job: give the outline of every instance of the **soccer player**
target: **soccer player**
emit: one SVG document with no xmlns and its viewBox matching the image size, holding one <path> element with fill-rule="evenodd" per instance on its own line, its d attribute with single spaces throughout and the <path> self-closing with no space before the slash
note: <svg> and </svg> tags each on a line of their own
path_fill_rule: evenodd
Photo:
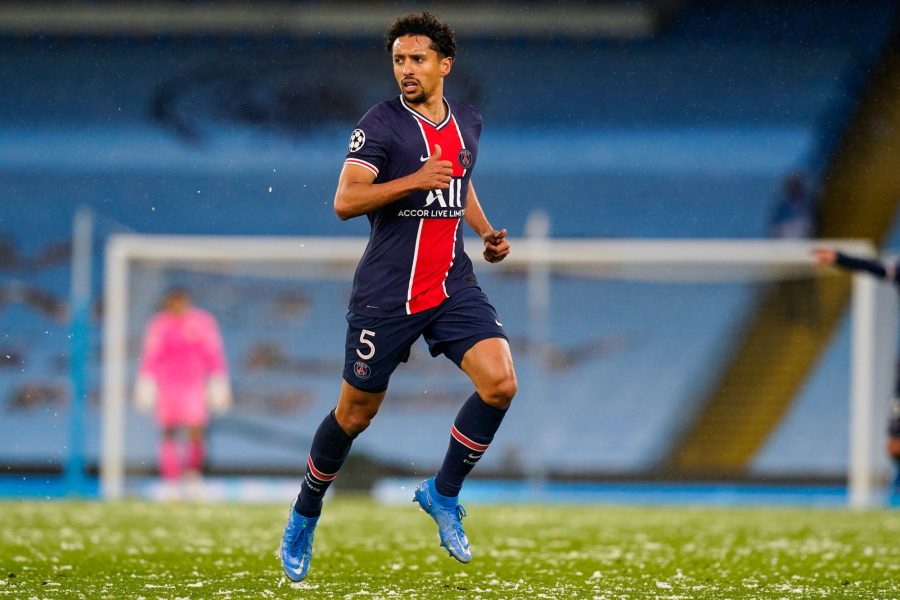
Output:
<svg viewBox="0 0 900 600">
<path fill-rule="evenodd" d="M 432 355 L 444 354 L 469 376 L 476 391 L 464 402 L 452 426 L 449 445 L 438 473 L 419 484 L 412 499 L 436 521 L 441 544 L 458 562 L 469 563 L 472 554 L 460 520 L 466 514 L 457 499 L 464 479 L 488 448 L 516 392 L 516 377 L 507 337 L 495 310 L 479 287 L 463 245 L 463 219 L 483 241 L 483 258 L 492 264 L 501 261 L 511 252 L 505 230 L 494 230 L 483 211 L 470 178 L 477 161 L 482 118 L 473 108 L 444 96 L 444 80 L 452 70 L 456 49 L 453 30 L 425 11 L 396 19 L 387 32 L 386 46 L 401 95 L 371 107 L 350 135 L 349 150 L 339 177 L 334 202 L 335 213 L 343 220 L 366 214 L 371 227 L 368 245 L 356 269 L 349 307 L 342 386 L 336 408 L 325 417 L 313 438 L 305 477 L 283 533 L 281 557 L 285 573 L 292 581 L 304 580 L 310 565 L 314 534 L 326 490 L 337 475 L 355 438 L 368 427 L 385 397 L 391 373 L 409 357 L 411 345 L 422 335 Z"/>
<path fill-rule="evenodd" d="M 231 393 L 222 339 L 216 319 L 208 312 L 193 306 L 190 293 L 178 287 L 167 292 L 163 300 L 163 308 L 149 322 L 145 332 L 134 399 L 139 409 L 149 411 L 155 406 L 155 416 L 163 434 L 158 457 L 160 472 L 169 492 L 174 493 L 183 478 L 190 484 L 198 482 L 205 460 L 205 432 L 209 417 L 207 404 L 217 412 L 225 412 L 231 404 Z"/>
<path fill-rule="evenodd" d="M 900 263 L 887 263 L 877 260 L 850 256 L 828 248 L 816 248 L 813 252 L 817 263 L 821 266 L 835 265 L 850 270 L 867 272 L 880 279 L 888 281 L 894 284 L 900 293 Z M 887 450 L 895 464 L 895 475 L 892 485 L 894 494 L 900 494 L 900 362 L 898 362 L 894 395 L 889 422 L 889 434 Z"/>
</svg>

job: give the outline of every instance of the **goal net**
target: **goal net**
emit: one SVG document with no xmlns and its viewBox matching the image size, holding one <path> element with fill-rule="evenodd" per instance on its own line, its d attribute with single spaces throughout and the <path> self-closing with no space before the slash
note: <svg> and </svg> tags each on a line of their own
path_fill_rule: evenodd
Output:
<svg viewBox="0 0 900 600">
<path fill-rule="evenodd" d="M 497 266 L 475 261 L 479 283 L 494 303 L 509 335 L 519 377 L 519 393 L 503 427 L 474 475 L 531 479 L 708 478 L 847 480 L 851 505 L 871 505 L 888 470 L 883 447 L 893 365 L 893 316 L 891 295 L 871 277 L 813 268 L 810 243 L 786 241 L 552 239 L 538 234 L 512 241 L 514 252 Z M 144 328 L 167 288 L 188 288 L 196 303 L 219 318 L 236 401 L 230 413 L 212 421 L 209 443 L 210 465 L 216 472 L 300 474 L 314 430 L 337 400 L 341 378 L 346 308 L 353 273 L 366 239 L 128 235 L 111 236 L 106 249 L 103 348 L 101 486 L 105 498 L 125 494 L 127 477 L 154 469 L 158 433 L 150 418 L 135 412 L 130 400 Z M 393 375 L 389 393 L 373 426 L 355 441 L 352 455 L 368 473 L 427 475 L 439 466 L 454 415 L 471 390 L 469 381 L 448 359 L 431 359 L 423 342 L 416 342 L 409 361 Z M 862 255 L 874 254 L 869 244 L 839 240 L 816 242 Z"/>
</svg>

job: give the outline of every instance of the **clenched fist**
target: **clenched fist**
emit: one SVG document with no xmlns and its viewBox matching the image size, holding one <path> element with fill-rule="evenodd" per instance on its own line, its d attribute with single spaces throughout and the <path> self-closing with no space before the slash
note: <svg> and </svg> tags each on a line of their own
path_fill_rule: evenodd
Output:
<svg viewBox="0 0 900 600">
<path fill-rule="evenodd" d="M 496 263 L 502 261 L 510 252 L 510 243 L 506 238 L 507 232 L 506 228 L 499 231 L 492 230 L 483 234 L 482 238 L 484 245 L 483 255 L 486 261 L 490 263 Z"/>
</svg>

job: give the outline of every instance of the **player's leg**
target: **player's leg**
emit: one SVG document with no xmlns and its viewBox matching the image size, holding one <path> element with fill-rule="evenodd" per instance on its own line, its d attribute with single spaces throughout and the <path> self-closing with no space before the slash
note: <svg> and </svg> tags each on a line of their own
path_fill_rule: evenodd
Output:
<svg viewBox="0 0 900 600">
<path fill-rule="evenodd" d="M 508 344 L 504 338 L 482 339 L 466 352 L 460 366 L 469 375 L 478 391 L 468 398 L 459 411 L 452 427 L 449 445 L 437 475 L 422 482 L 415 492 L 414 501 L 436 521 L 442 546 L 458 561 L 466 563 L 472 559 L 468 539 L 460 522 L 466 512 L 457 500 L 464 480 L 488 448 L 503 419 L 516 391 L 516 380 Z"/>
<path fill-rule="evenodd" d="M 205 427 L 201 425 L 192 425 L 187 428 L 187 442 L 185 460 L 186 471 L 200 475 L 202 471 L 206 460 L 206 450 Z"/>
<path fill-rule="evenodd" d="M 206 429 L 209 419 L 209 414 L 207 406 L 208 399 L 205 381 L 199 381 L 189 385 L 181 386 L 180 419 L 186 434 L 186 443 L 184 461 L 186 473 L 195 478 L 199 476 L 205 464 L 206 456 Z"/>
<path fill-rule="evenodd" d="M 283 567 L 287 576 L 295 582 L 305 578 L 311 561 L 313 540 L 325 493 L 346 459 L 354 438 L 369 426 L 384 399 L 390 376 L 398 364 L 408 358 L 410 346 L 420 333 L 403 327 L 416 320 L 395 321 L 387 319 L 360 318 L 350 314 L 345 351 L 344 379 L 336 408 L 327 415 L 316 431 L 307 461 L 307 471 L 283 534 L 281 553 Z"/>
<path fill-rule="evenodd" d="M 180 428 L 172 424 L 168 424 L 160 428 L 161 438 L 158 451 L 159 471 L 162 480 L 158 492 L 158 498 L 165 502 L 175 502 L 181 500 L 182 496 L 181 489 L 181 480 L 183 473 L 181 446 L 179 436 Z"/>
<path fill-rule="evenodd" d="M 384 391 L 373 393 L 358 390 L 344 381 L 336 410 L 330 412 L 320 424 L 313 439 L 307 462 L 307 469 L 298 497 L 290 511 L 289 518 L 283 534 L 281 549 L 281 557 L 284 571 L 291 580 L 300 581 L 305 578 L 311 562 L 313 541 L 318 520 L 321 513 L 324 496 L 348 455 L 354 438 L 367 427 L 376 413 L 385 395 Z"/>
<path fill-rule="evenodd" d="M 464 355 L 460 365 L 462 369 L 471 379 L 477 392 L 482 398 L 485 403 L 498 410 L 507 410 L 511 403 L 517 391 L 517 380 L 509 345 L 506 339 L 500 336 L 481 340 L 472 346 Z"/>
<path fill-rule="evenodd" d="M 488 448 L 508 409 L 517 389 L 516 376 L 508 343 L 495 311 L 481 291 L 475 288 L 459 297 L 445 309 L 447 318 L 436 320 L 424 334 L 433 354 L 443 353 L 457 364 L 472 380 L 476 391 L 462 406 L 452 426 L 449 444 L 441 467 L 436 476 L 421 482 L 413 498 L 437 522 L 442 546 L 455 558 L 461 562 L 468 562 L 471 558 L 469 544 L 461 524 L 461 518 L 465 513 L 457 500 L 465 478 Z"/>
<path fill-rule="evenodd" d="M 408 358 L 410 345 L 419 335 L 418 329 L 409 329 L 407 320 L 375 319 L 351 314 L 348 319 L 342 387 L 336 408 L 328 414 L 319 426 L 314 437 L 307 463 L 307 471 L 294 511 L 307 518 L 316 518 L 320 514 L 323 496 L 348 455 L 353 439 L 369 426 L 384 398 L 391 374 L 400 362 Z"/>
<path fill-rule="evenodd" d="M 441 352 L 456 363 L 470 378 L 476 391 L 462 406 L 451 429 L 450 443 L 442 465 L 435 479 L 436 491 L 442 495 L 452 497 L 458 495 L 464 479 L 490 445 L 517 390 L 517 380 L 510 349 L 503 327 L 494 308 L 480 289 L 470 287 L 451 300 L 444 313 L 424 334 L 433 353 Z"/>
<path fill-rule="evenodd" d="M 490 338 L 479 341 L 466 352 L 460 366 L 469 376 L 477 391 L 465 401 L 457 415 L 451 431 L 450 442 L 442 465 L 435 478 L 435 486 L 438 492 L 446 496 L 458 496 L 465 478 L 489 447 L 506 413 L 517 390 L 517 382 L 508 342 L 503 338 Z"/>
<path fill-rule="evenodd" d="M 202 478 L 202 474 L 206 459 L 206 431 L 204 425 L 191 425 L 186 428 L 187 436 L 184 461 L 185 467 L 184 477 L 186 486 L 185 490 L 186 496 L 189 500 L 200 501 L 204 499 L 204 492 Z"/>
<path fill-rule="evenodd" d="M 168 482 L 179 480 L 182 472 L 181 454 L 179 450 L 178 437 L 178 429 L 173 426 L 162 427 L 161 434 L 162 437 L 159 452 L 159 467 L 160 473 L 163 479 Z"/>
<path fill-rule="evenodd" d="M 158 453 L 158 459 L 159 471 L 165 486 L 171 487 L 180 479 L 182 472 L 182 460 L 178 436 L 179 430 L 183 425 L 184 421 L 179 397 L 171 392 L 171 387 L 166 381 L 161 381 L 157 389 L 155 418 L 160 431 L 161 437 Z"/>
<path fill-rule="evenodd" d="M 307 470 L 294 510 L 302 516 L 309 518 L 318 517 L 321 512 L 322 501 L 329 486 L 336 477 L 350 450 L 353 439 L 366 429 L 377 412 L 385 396 L 385 391 L 371 393 L 358 389 L 342 380 L 341 392 L 336 408 L 328 414 L 320 424 L 314 436 L 307 462 Z"/>
</svg>

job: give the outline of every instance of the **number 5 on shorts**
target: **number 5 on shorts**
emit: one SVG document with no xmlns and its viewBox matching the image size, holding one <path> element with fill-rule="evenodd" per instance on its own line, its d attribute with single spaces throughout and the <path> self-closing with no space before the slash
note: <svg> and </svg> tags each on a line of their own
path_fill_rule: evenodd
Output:
<svg viewBox="0 0 900 600">
<path fill-rule="evenodd" d="M 364 346 L 368 347 L 369 351 L 364 354 L 359 348 L 355 351 L 359 357 L 364 360 L 369 360 L 375 355 L 375 346 L 372 340 L 366 338 L 369 336 L 374 337 L 376 333 L 370 330 L 363 329 L 360 335 L 359 342 Z"/>
</svg>

